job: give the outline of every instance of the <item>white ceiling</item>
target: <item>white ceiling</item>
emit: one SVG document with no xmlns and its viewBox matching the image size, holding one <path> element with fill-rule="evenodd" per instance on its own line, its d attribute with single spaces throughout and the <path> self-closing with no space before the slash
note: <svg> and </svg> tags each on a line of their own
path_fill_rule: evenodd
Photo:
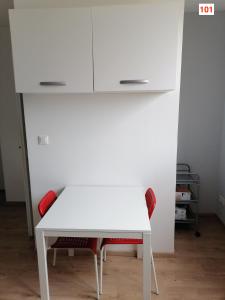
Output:
<svg viewBox="0 0 225 300">
<path fill-rule="evenodd" d="M 214 3 L 215 5 L 215 10 L 218 11 L 225 11 L 225 0 L 193 0 L 186 0 L 185 3 L 185 11 L 188 12 L 196 12 L 198 11 L 198 7 L 199 3 Z"/>
<path fill-rule="evenodd" d="M 185 11 L 190 12 L 197 12 L 198 10 L 198 4 L 201 3 L 215 3 L 216 9 L 216 11 L 225 11 L 225 0 L 186 0 L 185 9 Z M 0 0 L 0 26 L 8 26 L 8 10 L 9 8 L 13 8 L 13 0 Z"/>
</svg>

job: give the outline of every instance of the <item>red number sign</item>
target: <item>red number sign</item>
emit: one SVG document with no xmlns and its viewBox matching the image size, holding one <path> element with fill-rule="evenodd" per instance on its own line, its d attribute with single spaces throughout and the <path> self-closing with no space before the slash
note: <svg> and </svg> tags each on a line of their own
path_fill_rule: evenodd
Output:
<svg viewBox="0 0 225 300">
<path fill-rule="evenodd" d="M 199 4 L 199 15 L 206 15 L 204 16 L 210 15 L 214 15 L 214 10 L 215 6 L 214 3 L 203 3 Z"/>
</svg>

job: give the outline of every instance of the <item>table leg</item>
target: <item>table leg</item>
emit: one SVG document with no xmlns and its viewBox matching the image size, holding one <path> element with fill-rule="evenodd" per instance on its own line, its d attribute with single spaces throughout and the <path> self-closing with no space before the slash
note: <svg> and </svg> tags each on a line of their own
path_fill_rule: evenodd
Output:
<svg viewBox="0 0 225 300">
<path fill-rule="evenodd" d="M 49 287 L 48 278 L 47 259 L 47 253 L 46 240 L 42 231 L 38 230 L 36 232 L 36 242 L 37 248 L 38 262 L 39 278 L 40 288 L 41 300 L 49 300 Z"/>
<path fill-rule="evenodd" d="M 139 244 L 141 245 L 137 245 L 137 259 L 142 259 L 143 257 L 143 245 Z"/>
<path fill-rule="evenodd" d="M 151 237 L 150 233 L 146 232 L 147 233 L 143 233 L 143 299 L 146 300 L 150 300 L 151 298 Z"/>
</svg>

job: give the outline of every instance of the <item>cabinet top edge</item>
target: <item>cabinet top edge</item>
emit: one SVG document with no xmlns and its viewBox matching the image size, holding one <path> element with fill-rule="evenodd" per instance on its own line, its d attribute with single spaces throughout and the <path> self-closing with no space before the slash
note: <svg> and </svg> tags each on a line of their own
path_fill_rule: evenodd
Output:
<svg viewBox="0 0 225 300">
<path fill-rule="evenodd" d="M 167 6 L 165 7 L 172 6 L 178 6 L 178 2 L 180 5 L 182 1 L 178 0 L 171 2 L 170 3 L 166 1 L 158 2 L 159 1 L 144 2 L 134 3 L 136 2 L 124 3 L 114 3 L 94 4 L 76 4 L 78 5 L 73 4 L 64 6 L 45 5 L 41 6 L 30 6 L 29 5 L 25 6 L 15 6 L 14 8 L 10 9 L 9 10 L 9 11 L 20 10 L 47 10 L 52 9 L 56 10 L 65 9 L 88 9 L 103 8 L 107 9 L 108 8 L 114 8 L 118 7 L 121 8 L 125 8 L 130 7 L 128 8 L 134 7 L 134 8 L 138 7 L 142 7 L 163 6 Z"/>
</svg>

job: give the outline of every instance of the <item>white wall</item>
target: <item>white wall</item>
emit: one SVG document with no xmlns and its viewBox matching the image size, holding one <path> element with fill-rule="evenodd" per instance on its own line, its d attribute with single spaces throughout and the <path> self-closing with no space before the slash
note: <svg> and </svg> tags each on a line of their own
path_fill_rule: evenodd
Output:
<svg viewBox="0 0 225 300">
<path fill-rule="evenodd" d="M 0 3 L 0 27 L 9 27 L 9 26 L 8 9 L 13 8 L 13 0 L 1 0 Z"/>
<path fill-rule="evenodd" d="M 14 85 L 12 61 L 9 27 L 0 27 L 0 92 L 0 131 L 1 149 L 4 180 L 6 195 L 6 200 L 15 202 L 18 201 L 24 201 L 24 194 L 23 163 L 21 149 L 18 148 L 21 146 L 21 136 L 19 115 L 19 103 L 16 97 Z"/>
<path fill-rule="evenodd" d="M 173 92 L 153 94 L 106 94 L 84 95 L 24 95 L 25 112 L 27 133 L 34 221 L 36 224 L 39 219 L 37 209 L 38 201 L 47 190 L 52 189 L 60 190 L 66 185 L 72 184 L 77 185 L 136 185 L 153 186 L 158 201 L 155 213 L 152 221 L 154 250 L 164 252 L 172 252 L 174 248 L 174 219 L 177 142 L 179 94 L 183 16 L 181 15 L 180 26 L 177 77 L 177 89 Z M 45 146 L 38 146 L 37 137 L 44 134 L 49 135 L 51 145 Z M 31 7 L 31 1 L 18 1 L 14 2 L 17 7 L 25 3 Z"/>
<path fill-rule="evenodd" d="M 193 170 L 199 172 L 201 179 L 201 196 L 200 209 L 202 213 L 208 213 L 215 212 L 218 198 L 219 166 L 220 143 L 222 130 L 223 108 L 225 96 L 225 86 L 224 82 L 225 74 L 225 37 L 224 33 L 225 23 L 225 13 L 217 13 L 212 17 L 200 17 L 196 14 L 186 13 L 184 20 L 184 32 L 183 55 L 180 102 L 179 127 L 178 150 L 178 162 L 188 162 L 192 166 Z"/>
<path fill-rule="evenodd" d="M 55 95 L 50 96 L 24 95 L 31 181 L 34 216 L 35 222 L 39 219 L 37 211 L 37 204 L 42 195 L 50 188 L 60 190 L 67 184 L 88 185 L 137 185 L 152 186 L 155 190 L 158 201 L 153 220 L 154 243 L 159 251 L 173 251 L 174 219 L 175 166 L 176 160 L 178 100 L 178 93 L 157 95 L 109 95 L 63 96 Z M 50 146 L 38 146 L 37 141 L 37 135 L 47 134 L 50 138 Z"/>
<path fill-rule="evenodd" d="M 4 186 L 3 171 L 2 163 L 1 150 L 1 142 L 0 144 L 0 190 L 4 190 Z"/>
<path fill-rule="evenodd" d="M 219 177 L 219 195 L 220 195 L 225 198 L 225 107 L 224 105 L 223 116 L 223 126 L 221 142 L 220 164 Z M 225 205 L 218 201 L 217 204 L 217 214 L 219 217 L 223 222 L 225 225 Z"/>
</svg>

